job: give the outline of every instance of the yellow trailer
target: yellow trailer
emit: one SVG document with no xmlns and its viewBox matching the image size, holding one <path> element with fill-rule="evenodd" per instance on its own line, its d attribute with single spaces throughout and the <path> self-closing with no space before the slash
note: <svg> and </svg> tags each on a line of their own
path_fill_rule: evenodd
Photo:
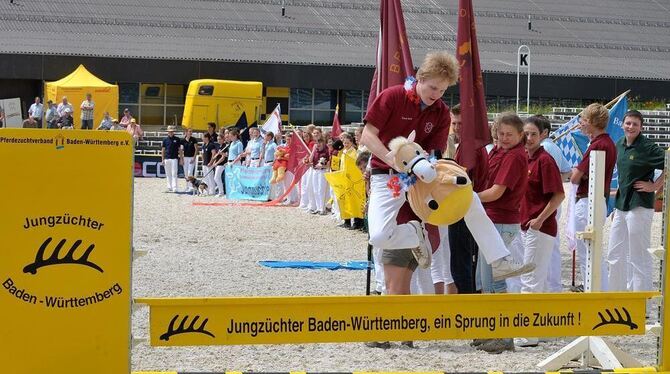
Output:
<svg viewBox="0 0 670 374">
<path fill-rule="evenodd" d="M 261 82 L 236 81 L 226 80 L 202 79 L 191 81 L 187 92 L 182 122 L 182 126 L 196 130 L 206 130 L 208 122 L 215 122 L 219 128 L 234 125 L 245 111 L 249 124 L 259 120 L 263 101 L 263 88 Z"/>
</svg>

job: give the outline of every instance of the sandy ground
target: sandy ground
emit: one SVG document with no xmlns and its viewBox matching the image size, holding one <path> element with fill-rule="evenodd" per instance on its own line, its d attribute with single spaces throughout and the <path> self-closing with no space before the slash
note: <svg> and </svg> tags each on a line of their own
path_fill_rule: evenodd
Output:
<svg viewBox="0 0 670 374">
<path fill-rule="evenodd" d="M 326 216 L 313 216 L 294 208 L 220 207 L 193 206 L 192 201 L 225 201 L 217 198 L 198 198 L 190 195 L 164 193 L 166 182 L 162 179 L 137 178 L 135 182 L 134 248 L 150 251 L 148 255 L 135 261 L 133 268 L 133 297 L 339 295 L 360 295 L 365 293 L 365 271 L 291 270 L 263 268 L 256 263 L 261 260 L 305 260 L 341 262 L 366 259 L 366 234 L 337 228 L 333 220 Z M 530 348 L 519 348 L 514 352 L 492 355 L 472 349 L 466 341 L 419 341 L 414 349 L 396 347 L 386 350 L 363 347 L 362 343 L 154 348 L 143 342 L 132 350 L 132 370 L 171 370 L 204 372 L 239 371 L 271 372 L 286 371 L 346 372 L 353 371 L 474 371 L 496 370 L 515 371 L 537 371 L 536 364 L 561 348 L 572 339 L 564 338 Z M 651 335 L 612 338 L 615 343 L 646 365 L 656 365 L 657 339 Z M 135 338 L 148 337 L 148 308 L 142 307 L 133 313 L 132 333 Z M 570 285 L 571 255 L 563 250 L 563 283 L 566 288 Z M 657 213 L 653 222 L 652 246 L 660 245 L 661 215 Z M 658 265 L 653 278 L 658 281 Z M 567 248 L 563 239 L 562 248 Z"/>
</svg>

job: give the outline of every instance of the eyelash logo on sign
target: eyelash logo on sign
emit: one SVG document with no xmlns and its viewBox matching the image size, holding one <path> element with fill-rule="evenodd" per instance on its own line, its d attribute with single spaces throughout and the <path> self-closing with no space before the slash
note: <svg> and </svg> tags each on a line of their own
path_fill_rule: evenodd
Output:
<svg viewBox="0 0 670 374">
<path fill-rule="evenodd" d="M 622 316 L 618 309 L 614 307 L 614 311 L 616 314 L 616 318 L 609 309 L 605 309 L 606 314 L 607 312 L 608 317 L 605 317 L 601 312 L 597 312 L 601 320 L 601 321 L 592 328 L 592 331 L 602 326 L 612 324 L 618 324 L 630 327 L 631 330 L 634 330 L 638 328 L 638 325 L 633 322 L 630 314 L 625 307 L 621 307 L 625 315 L 626 316 Z"/>
<path fill-rule="evenodd" d="M 82 240 L 76 240 L 63 258 L 59 258 L 60 251 L 65 244 L 67 240 L 63 239 L 57 244 L 53 253 L 47 258 L 44 257 L 47 246 L 51 243 L 52 239 L 50 236 L 43 243 L 37 251 L 34 262 L 25 266 L 23 270 L 24 273 L 36 274 L 38 269 L 46 266 L 68 264 L 73 264 L 86 266 L 104 273 L 104 270 L 99 266 L 88 259 L 96 244 L 90 244 L 84 253 L 78 258 L 74 258 L 74 252 L 78 249 L 82 242 Z"/>
<path fill-rule="evenodd" d="M 169 341 L 170 337 L 180 334 L 191 333 L 198 333 L 210 336 L 210 337 L 215 338 L 215 335 L 210 332 L 206 330 L 206 325 L 208 321 L 208 318 L 205 318 L 200 326 L 196 328 L 195 325 L 200 317 L 199 314 L 195 316 L 188 327 L 185 326 L 189 316 L 185 315 L 176 329 L 175 326 L 176 322 L 180 315 L 175 315 L 170 322 L 166 332 L 160 336 L 159 340 Z"/>
</svg>

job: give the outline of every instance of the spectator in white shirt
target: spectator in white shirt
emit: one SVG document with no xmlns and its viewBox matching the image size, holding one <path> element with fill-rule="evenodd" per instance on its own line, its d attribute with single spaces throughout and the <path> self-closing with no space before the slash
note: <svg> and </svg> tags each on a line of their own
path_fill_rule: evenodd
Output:
<svg viewBox="0 0 670 374">
<path fill-rule="evenodd" d="M 65 114 L 66 109 L 69 109 L 69 113 L 73 113 L 73 109 L 72 105 L 68 102 L 67 96 L 63 96 L 62 101 L 58 106 L 57 108 L 57 112 L 59 117 L 63 117 Z"/>
<path fill-rule="evenodd" d="M 94 107 L 94 103 L 92 100 L 92 95 L 89 93 L 86 94 L 86 99 L 82 102 L 80 107 L 81 111 L 81 129 L 93 129 Z"/>
<path fill-rule="evenodd" d="M 43 109 L 43 104 L 41 104 L 41 101 L 39 97 L 35 97 L 34 103 L 31 105 L 28 111 L 29 117 L 33 119 L 33 120 L 37 122 L 37 127 L 40 128 L 42 127 Z"/>
</svg>

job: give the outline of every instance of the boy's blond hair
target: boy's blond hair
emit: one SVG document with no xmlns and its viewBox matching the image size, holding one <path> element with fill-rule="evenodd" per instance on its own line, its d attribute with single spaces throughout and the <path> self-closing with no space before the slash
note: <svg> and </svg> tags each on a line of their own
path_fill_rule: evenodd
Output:
<svg viewBox="0 0 670 374">
<path fill-rule="evenodd" d="M 450 86 L 454 85 L 458 81 L 459 73 L 459 65 L 455 57 L 446 51 L 440 51 L 438 52 L 431 52 L 427 54 L 421 66 L 418 71 L 416 76 L 418 80 L 427 80 L 436 78 L 446 80 Z"/>
<path fill-rule="evenodd" d="M 597 103 L 593 103 L 588 106 L 584 109 L 582 113 L 582 117 L 588 120 L 591 125 L 600 129 L 605 129 L 609 121 L 609 113 L 607 109 L 604 105 Z"/>
</svg>

